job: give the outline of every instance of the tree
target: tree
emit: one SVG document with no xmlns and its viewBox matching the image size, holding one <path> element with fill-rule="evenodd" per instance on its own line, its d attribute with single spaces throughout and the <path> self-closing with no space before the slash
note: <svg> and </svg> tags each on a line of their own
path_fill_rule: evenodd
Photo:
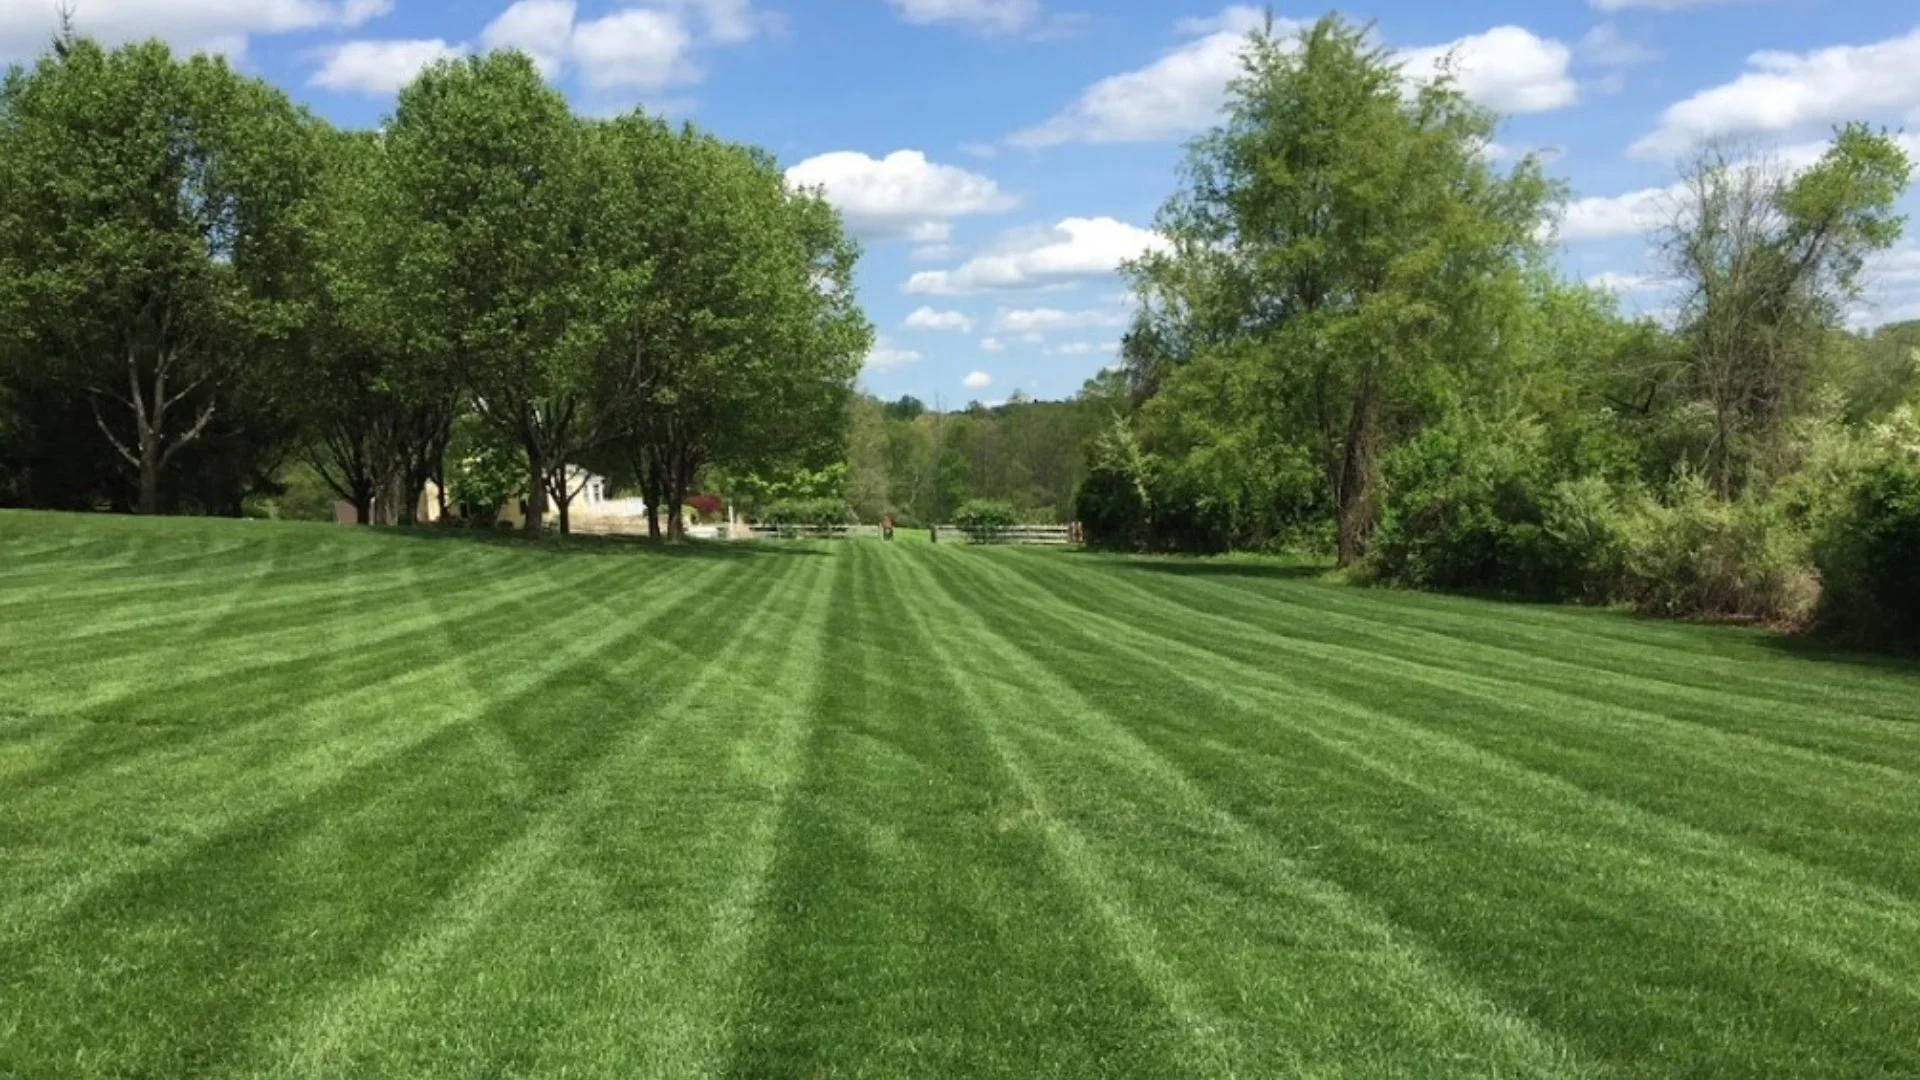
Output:
<svg viewBox="0 0 1920 1080">
<path fill-rule="evenodd" d="M 1889 248 L 1899 237 L 1905 220 L 1894 210 L 1910 179 L 1911 165 L 1895 141 L 1858 124 L 1842 128 L 1820 162 L 1795 177 L 1771 161 L 1735 162 L 1721 149 L 1706 150 L 1686 171 L 1683 198 L 1663 244 L 1672 272 L 1687 290 L 1680 320 L 1692 390 L 1710 411 L 1713 428 L 1704 466 L 1717 494 L 1729 499 L 1752 482 L 1772 479 L 1788 421 L 1805 407 L 1819 360 L 1850 303 L 1859 297 L 1861 272 L 1868 254 Z"/>
<path fill-rule="evenodd" d="M 267 363 L 305 318 L 300 278 L 311 234 L 316 123 L 265 82 L 236 76 L 219 57 L 176 58 L 158 41 L 107 51 L 87 39 L 65 38 L 30 70 L 14 69 L 0 88 L 0 296 L 13 363 L 38 367 L 43 379 L 84 400 L 98 434 L 135 471 L 140 512 L 160 511 L 163 475 L 181 452 L 208 434 L 248 380 L 262 381 Z"/>
<path fill-rule="evenodd" d="M 445 301 L 438 292 L 434 249 L 418 243 L 401 211 L 385 138 L 377 133 L 342 133 L 327 138 L 313 314 L 297 374 L 310 463 L 329 487 L 355 507 L 358 522 L 370 523 L 376 496 L 395 497 L 400 524 L 412 524 L 427 481 L 439 475 L 462 395 Z"/>
<path fill-rule="evenodd" d="M 405 226 L 427 256 L 433 296 L 444 297 L 447 324 L 458 328 L 452 348 L 482 416 L 525 448 L 528 464 L 526 529 L 543 529 L 549 482 L 587 441 L 589 402 L 605 388 L 595 386 L 593 337 L 571 332 L 585 309 L 580 262 L 575 257 L 592 231 L 607 225 L 591 218 L 583 175 L 582 130 L 559 93 L 545 84 L 530 58 L 518 53 L 499 53 L 432 65 L 402 91 L 386 136 Z"/>
<path fill-rule="evenodd" d="M 1349 565 L 1364 552 L 1375 521 L 1378 463 L 1390 444 L 1504 355 L 1502 332 L 1522 307 L 1524 267 L 1539 254 L 1535 237 L 1554 191 L 1531 158 L 1500 174 L 1485 158 L 1496 118 L 1470 103 L 1447 76 L 1410 88 L 1393 57 L 1369 44 L 1367 31 L 1329 16 L 1288 42 L 1265 30 L 1250 37 L 1222 125 L 1191 146 L 1184 187 L 1159 215 L 1171 250 L 1147 256 L 1130 269 L 1149 318 L 1130 335 L 1128 354 L 1146 392 L 1165 385 L 1198 355 L 1230 353 L 1251 368 L 1247 393 L 1260 404 L 1243 415 L 1218 417 L 1220 432 L 1241 428 L 1240 445 L 1305 444 L 1318 462 L 1336 519 L 1338 559 Z"/>
<path fill-rule="evenodd" d="M 686 129 L 679 136 L 662 195 L 673 211 L 660 236 L 659 256 L 674 268 L 658 280 L 658 318 L 639 330 L 651 358 L 641 398 L 636 471 L 648 478 L 648 505 L 681 506 L 700 470 L 716 465 L 736 475 L 825 466 L 844 452 L 839 440 L 853 379 L 871 342 L 871 330 L 854 297 L 852 275 L 859 248 L 846 236 L 836 213 L 816 193 L 792 191 L 770 156 Z M 681 539 L 678 513 L 668 520 L 670 539 Z"/>
</svg>

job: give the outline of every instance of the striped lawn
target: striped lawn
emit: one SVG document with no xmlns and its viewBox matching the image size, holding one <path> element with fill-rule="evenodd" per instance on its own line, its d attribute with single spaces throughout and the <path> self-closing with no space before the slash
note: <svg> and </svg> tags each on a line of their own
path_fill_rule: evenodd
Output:
<svg viewBox="0 0 1920 1080">
<path fill-rule="evenodd" d="M 1757 633 L 1332 586 L 1273 563 L 1161 561 L 925 544 L 653 549 L 616 542 L 534 547 L 488 538 L 283 525 L 0 514 L 0 1077 L 1920 1076 L 1920 667 L 1818 651 Z"/>
</svg>

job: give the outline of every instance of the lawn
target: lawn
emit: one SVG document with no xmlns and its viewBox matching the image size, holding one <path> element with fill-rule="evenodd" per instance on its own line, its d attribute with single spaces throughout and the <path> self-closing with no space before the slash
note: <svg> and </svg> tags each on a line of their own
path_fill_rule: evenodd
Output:
<svg viewBox="0 0 1920 1080">
<path fill-rule="evenodd" d="M 1920 1076 L 1920 667 L 1820 651 L 1758 632 L 1341 587 L 1274 563 L 1139 560 L 953 545 L 532 546 L 486 538 L 270 524 L 0 514 L 0 1077 Z"/>
</svg>

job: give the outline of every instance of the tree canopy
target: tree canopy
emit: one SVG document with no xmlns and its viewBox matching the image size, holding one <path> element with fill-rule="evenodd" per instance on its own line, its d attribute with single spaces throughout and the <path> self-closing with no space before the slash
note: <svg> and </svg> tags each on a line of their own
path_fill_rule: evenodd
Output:
<svg viewBox="0 0 1920 1080">
<path fill-rule="evenodd" d="M 378 132 L 337 132 L 270 87 L 204 55 L 180 60 L 157 42 L 111 49 L 69 38 L 0 86 L 0 398 L 10 403 L 0 439 L 10 456 L 11 489 L 27 501 L 102 501 L 151 513 L 167 508 L 232 509 L 295 457 L 368 521 L 378 500 L 408 524 L 430 481 L 448 491 L 447 460 L 462 415 L 472 415 L 519 453 L 526 528 L 542 529 L 551 499 L 566 530 L 571 480 L 584 460 L 631 459 L 656 500 L 676 507 L 707 466 L 770 468 L 832 454 L 871 330 L 855 299 L 852 272 L 859 253 L 819 194 L 791 189 L 769 154 L 637 113 L 605 121 L 577 117 L 523 53 L 503 52 L 436 63 L 401 90 L 392 118 Z M 196 487 L 229 492 L 213 503 L 186 497 Z"/>
</svg>

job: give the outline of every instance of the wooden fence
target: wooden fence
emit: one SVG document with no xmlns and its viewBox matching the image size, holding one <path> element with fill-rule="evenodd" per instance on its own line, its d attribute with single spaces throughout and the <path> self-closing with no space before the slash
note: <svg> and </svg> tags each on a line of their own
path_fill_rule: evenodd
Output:
<svg viewBox="0 0 1920 1080">
<path fill-rule="evenodd" d="M 1017 525 L 1000 528 L 968 530 L 957 525 L 942 525 L 937 530 L 940 541 L 992 545 L 1074 546 L 1084 542 L 1078 523 L 1057 525 Z M 879 525 L 795 525 L 752 524 L 740 526 L 743 539 L 774 540 L 804 540 L 877 539 L 882 535 Z M 570 529 L 579 534 L 641 536 L 649 535 L 645 518 L 601 516 L 579 516 L 570 521 Z M 688 526 L 687 536 L 698 539 L 729 539 L 729 528 L 723 525 Z M 909 529 L 903 526 L 898 529 L 901 533 L 925 533 L 923 528 Z"/>
<path fill-rule="evenodd" d="M 1059 525 L 1019 525 L 1000 528 L 968 530 L 956 525 L 941 525 L 937 530 L 939 538 L 946 541 L 978 544 L 1072 546 L 1083 542 L 1079 524 Z M 879 538 L 882 532 L 877 525 L 789 525 L 755 524 L 744 527 L 748 538 L 774 540 Z M 903 533 L 925 531 L 902 526 L 897 530 Z"/>
</svg>

